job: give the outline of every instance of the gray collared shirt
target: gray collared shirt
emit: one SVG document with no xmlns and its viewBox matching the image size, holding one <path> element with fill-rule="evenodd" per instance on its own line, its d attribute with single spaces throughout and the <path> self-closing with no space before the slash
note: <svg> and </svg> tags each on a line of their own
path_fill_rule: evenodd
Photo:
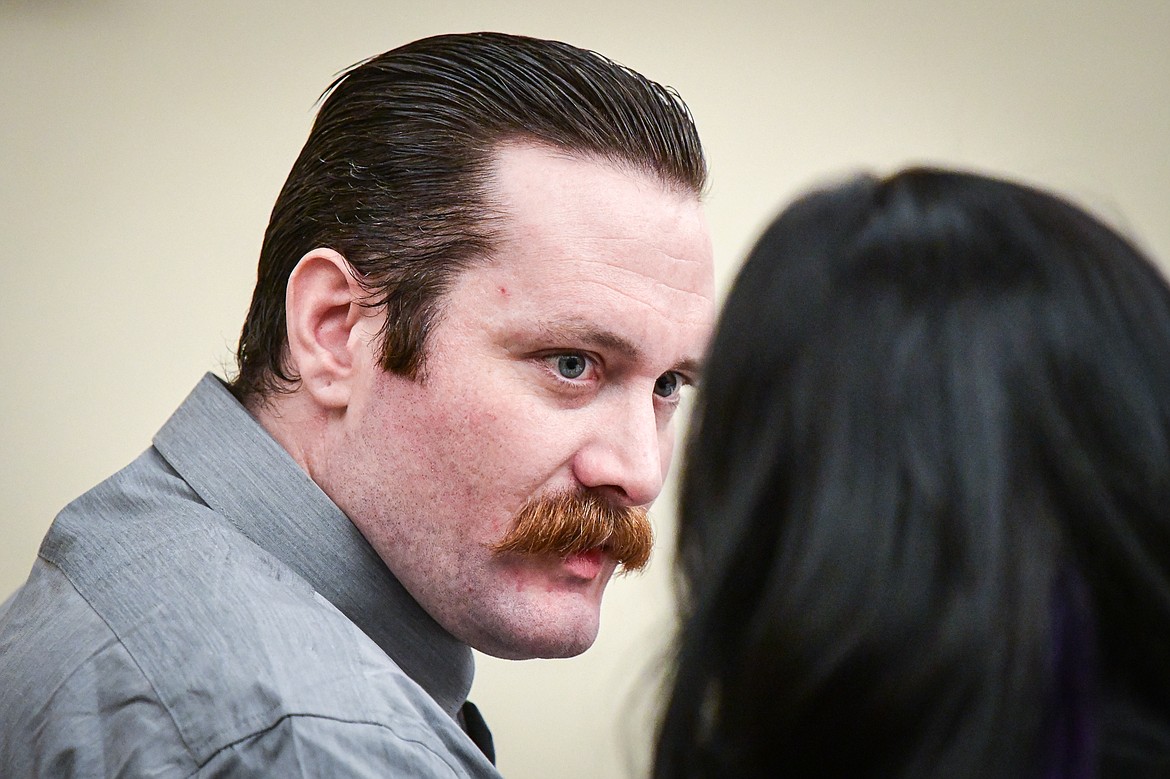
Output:
<svg viewBox="0 0 1170 779">
<path fill-rule="evenodd" d="M 0 776 L 343 776 L 500 776 L 456 722 L 475 670 L 470 650 L 437 625 L 406 592 L 344 515 L 210 373 L 156 435 L 153 446 L 133 463 L 69 505 L 53 522 L 27 583 L 0 607 Z"/>
</svg>

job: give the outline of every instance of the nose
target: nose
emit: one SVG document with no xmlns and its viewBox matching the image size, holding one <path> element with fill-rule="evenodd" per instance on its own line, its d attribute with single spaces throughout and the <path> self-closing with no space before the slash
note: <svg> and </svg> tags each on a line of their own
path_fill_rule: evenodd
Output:
<svg viewBox="0 0 1170 779">
<path fill-rule="evenodd" d="M 666 422 L 660 426 L 652 399 L 640 398 L 625 403 L 622 407 L 601 409 L 593 422 L 593 430 L 576 454 L 573 461 L 574 476 L 583 487 L 606 494 L 621 505 L 635 506 L 648 505 L 657 497 L 662 488 L 672 449 L 671 430 Z"/>
</svg>

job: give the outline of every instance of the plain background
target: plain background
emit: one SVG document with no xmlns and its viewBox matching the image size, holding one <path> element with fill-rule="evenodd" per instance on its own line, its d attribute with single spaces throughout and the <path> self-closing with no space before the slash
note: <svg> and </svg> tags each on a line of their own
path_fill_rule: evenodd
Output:
<svg viewBox="0 0 1170 779">
<path fill-rule="evenodd" d="M 338 71 L 365 57 L 432 33 L 489 29 L 562 39 L 598 51 L 678 89 L 691 106 L 708 152 L 713 181 L 707 198 L 722 291 L 744 252 L 784 201 L 808 186 L 856 169 L 887 172 L 910 162 L 950 164 L 1008 175 L 1058 189 L 1121 227 L 1156 256 L 1170 259 L 1170 4 L 1164 1 L 724 0 L 718 3 L 542 0 L 527 2 L 199 2 L 0 0 L 0 442 L 0 598 L 20 586 L 51 518 L 66 502 L 134 457 L 204 372 L 227 367 L 251 292 L 258 249 L 269 209 L 309 129 L 316 97 Z M 661 656 L 672 626 L 669 572 L 673 501 L 669 488 L 653 513 L 662 542 L 649 572 L 611 585 L 596 647 L 579 659 L 514 663 L 481 658 L 474 695 L 495 731 L 502 770 L 511 777 L 615 777 L 644 775 Z"/>
</svg>

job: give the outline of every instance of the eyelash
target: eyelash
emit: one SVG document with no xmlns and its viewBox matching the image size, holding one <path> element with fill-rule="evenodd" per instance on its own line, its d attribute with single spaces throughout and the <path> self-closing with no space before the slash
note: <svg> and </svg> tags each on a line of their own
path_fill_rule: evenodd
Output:
<svg viewBox="0 0 1170 779">
<path fill-rule="evenodd" d="M 565 351 L 546 354 L 540 358 L 552 378 L 561 385 L 573 389 L 580 389 L 588 382 L 597 378 L 591 376 L 587 378 L 571 378 L 563 376 L 558 369 L 558 360 L 568 357 L 578 358 L 586 363 L 582 376 L 591 370 L 596 374 L 602 361 L 587 353 L 576 351 Z M 694 384 L 692 380 L 684 374 L 674 371 L 669 371 L 663 375 L 673 375 L 677 385 L 675 391 L 669 396 L 659 395 L 656 391 L 653 393 L 656 399 L 663 404 L 676 405 L 680 402 L 683 389 Z M 655 383 L 656 390 L 658 379 Z"/>
</svg>

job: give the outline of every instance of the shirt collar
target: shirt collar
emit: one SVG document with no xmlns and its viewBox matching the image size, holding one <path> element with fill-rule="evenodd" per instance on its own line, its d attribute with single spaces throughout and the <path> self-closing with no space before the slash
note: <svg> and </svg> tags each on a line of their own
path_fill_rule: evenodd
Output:
<svg viewBox="0 0 1170 779">
<path fill-rule="evenodd" d="M 439 626 L 400 584 L 348 518 L 249 413 L 218 378 L 208 372 L 153 439 L 157 450 L 211 508 L 227 518 L 242 534 L 289 566 L 379 645 L 403 671 L 424 688 L 449 715 L 454 716 L 468 696 L 475 670 L 471 649 Z"/>
</svg>

